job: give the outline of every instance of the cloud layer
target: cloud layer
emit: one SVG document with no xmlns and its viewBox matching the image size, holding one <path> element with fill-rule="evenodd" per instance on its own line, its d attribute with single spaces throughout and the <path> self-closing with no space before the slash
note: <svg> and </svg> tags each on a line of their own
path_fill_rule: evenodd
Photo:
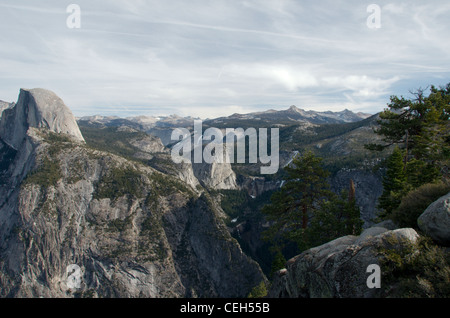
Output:
<svg viewBox="0 0 450 318">
<path fill-rule="evenodd" d="M 372 29 L 367 26 L 369 2 L 349 1 L 240 0 L 184 1 L 180 0 L 76 1 L 81 9 L 81 29 L 69 29 L 65 23 L 69 15 L 66 11 L 67 4 L 54 0 L 44 2 L 7 0 L 0 3 L 0 99 L 15 102 L 19 88 L 43 87 L 55 91 L 78 116 L 96 114 L 127 116 L 140 114 L 149 115 L 170 114 L 191 115 L 205 118 L 266 109 L 285 109 L 291 105 L 314 110 L 339 110 L 346 109 L 376 113 L 385 107 L 390 95 L 408 95 L 409 90 L 433 85 L 443 85 L 450 81 L 450 40 L 448 35 L 450 6 L 447 1 L 410 1 L 380 2 L 381 29 Z"/>
</svg>

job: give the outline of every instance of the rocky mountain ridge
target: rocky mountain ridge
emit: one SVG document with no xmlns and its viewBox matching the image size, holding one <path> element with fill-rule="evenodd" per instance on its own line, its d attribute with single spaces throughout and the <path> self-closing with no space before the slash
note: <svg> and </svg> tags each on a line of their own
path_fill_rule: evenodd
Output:
<svg viewBox="0 0 450 318">
<path fill-rule="evenodd" d="M 323 124 L 349 123 L 359 121 L 367 118 L 373 115 L 359 112 L 355 113 L 347 109 L 339 112 L 326 111 L 320 112 L 311 110 L 306 111 L 295 106 L 291 106 L 285 110 L 271 110 L 260 112 L 241 114 L 236 113 L 226 117 L 202 119 L 205 126 L 206 127 L 215 127 L 219 128 L 226 127 L 230 128 L 247 127 L 263 127 L 294 125 L 300 125 L 305 126 Z M 138 116 L 122 118 L 115 116 L 109 116 L 96 115 L 77 118 L 78 123 L 97 127 L 126 126 L 147 132 L 160 138 L 164 145 L 169 145 L 174 142 L 170 138 L 171 133 L 174 128 L 191 128 L 195 119 L 199 120 L 202 118 L 195 118 L 190 116 L 182 117 L 177 115 L 163 116 Z"/>
<path fill-rule="evenodd" d="M 293 105 L 285 110 L 271 110 L 241 114 L 237 113 L 224 117 L 201 119 L 203 118 L 189 116 L 183 117 L 178 115 L 162 116 L 138 116 L 122 118 L 115 116 L 108 116 L 96 115 L 77 118 L 77 121 L 82 121 L 104 125 L 112 125 L 117 126 L 120 121 L 124 123 L 128 122 L 140 125 L 142 130 L 148 130 L 155 127 L 186 127 L 192 124 L 194 119 L 202 120 L 207 123 L 223 122 L 229 120 L 250 120 L 248 119 L 276 122 L 292 121 L 294 123 L 309 121 L 314 124 L 335 123 L 342 123 L 359 121 L 373 115 L 361 112 L 355 113 L 347 109 L 338 112 L 326 111 L 323 112 L 311 110 L 307 111 Z"/>
<path fill-rule="evenodd" d="M 367 118 L 371 116 L 370 114 L 360 113 L 362 112 L 355 113 L 347 109 L 337 112 L 327 111 L 323 112 L 311 110 L 307 111 L 299 108 L 294 105 L 285 110 L 270 110 L 245 114 L 240 114 L 236 113 L 227 117 L 222 117 L 214 119 L 208 119 L 207 122 L 216 123 L 238 120 L 256 120 L 264 122 L 264 123 L 293 124 L 308 122 L 312 124 L 321 124 L 344 123 L 359 121 Z"/>
<path fill-rule="evenodd" d="M 227 230 L 224 213 L 207 193 L 202 194 L 178 178 L 146 165 L 87 146 L 70 111 L 52 92 L 40 90 L 21 90 L 17 106 L 3 111 L 0 129 L 1 146 L 0 223 L 0 296 L 5 297 L 242 297 L 265 278 L 258 264 L 245 255 Z M 71 265 L 79 269 L 80 288 L 70 285 Z"/>
</svg>

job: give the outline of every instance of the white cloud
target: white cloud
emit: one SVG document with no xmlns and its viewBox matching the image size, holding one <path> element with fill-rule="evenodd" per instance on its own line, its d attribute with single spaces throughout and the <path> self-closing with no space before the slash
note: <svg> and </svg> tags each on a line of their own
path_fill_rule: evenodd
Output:
<svg viewBox="0 0 450 318">
<path fill-rule="evenodd" d="M 313 75 L 308 72 L 300 71 L 294 72 L 285 67 L 279 68 L 273 68 L 268 70 L 268 74 L 273 76 L 277 80 L 287 87 L 288 90 L 293 91 L 299 88 L 303 88 L 314 87 L 318 85 L 318 81 Z"/>
<path fill-rule="evenodd" d="M 348 90 L 352 92 L 352 97 L 362 97 L 366 98 L 371 97 L 377 97 L 386 94 L 392 85 L 401 79 L 397 76 L 387 79 L 375 78 L 365 75 L 360 76 L 358 75 L 349 75 L 342 77 L 328 77 L 323 79 L 324 86 L 329 87 L 336 88 L 344 90 Z"/>
</svg>

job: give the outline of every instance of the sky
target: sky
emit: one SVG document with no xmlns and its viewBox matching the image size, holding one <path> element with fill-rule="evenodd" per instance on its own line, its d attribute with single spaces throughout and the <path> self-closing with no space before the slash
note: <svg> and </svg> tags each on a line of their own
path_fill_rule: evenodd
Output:
<svg viewBox="0 0 450 318">
<path fill-rule="evenodd" d="M 450 0 L 415 1 L 339 0 L 126 0 L 67 0 L 0 0 L 0 100 L 16 102 L 20 88 L 46 88 L 59 95 L 76 116 L 98 115 L 125 117 L 143 115 L 154 116 L 171 114 L 207 118 L 272 109 L 282 110 L 294 105 L 305 110 L 328 111 L 349 110 L 374 114 L 385 109 L 391 95 L 413 97 L 409 92 L 432 85 L 442 86 L 450 82 Z M 79 11 L 67 10 L 70 4 L 78 5 Z"/>
</svg>

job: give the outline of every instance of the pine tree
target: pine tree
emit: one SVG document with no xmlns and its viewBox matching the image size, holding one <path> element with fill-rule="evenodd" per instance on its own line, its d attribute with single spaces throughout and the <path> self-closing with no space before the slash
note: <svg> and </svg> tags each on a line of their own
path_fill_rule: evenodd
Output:
<svg viewBox="0 0 450 318">
<path fill-rule="evenodd" d="M 300 249 L 304 248 L 307 241 L 306 234 L 308 223 L 313 211 L 319 207 L 320 200 L 326 198 L 331 194 L 327 180 L 329 173 L 321 165 L 322 159 L 315 156 L 310 150 L 302 156 L 297 156 L 293 161 L 291 165 L 285 168 L 287 175 L 286 181 L 282 188 L 271 196 L 271 203 L 265 206 L 262 211 L 267 216 L 267 220 L 271 222 L 272 226 L 265 233 L 265 238 L 272 241 L 273 245 L 280 245 L 285 240 L 297 243 Z"/>
<path fill-rule="evenodd" d="M 413 158 L 437 167 L 441 175 L 447 178 L 449 177 L 450 154 L 450 83 L 444 87 L 438 88 L 431 86 L 429 95 L 425 97 L 425 90 L 419 89 L 413 93 L 414 99 L 406 99 L 403 97 L 392 96 L 388 108 L 379 114 L 378 127 L 374 132 L 383 137 L 383 144 L 368 144 L 364 146 L 371 150 L 383 150 L 393 145 L 397 145 L 405 150 L 404 159 L 405 164 Z"/>
<path fill-rule="evenodd" d="M 275 272 L 279 271 L 281 269 L 285 268 L 286 261 L 287 261 L 281 251 L 282 250 L 278 250 L 274 256 L 274 258 L 272 262 L 271 267 L 270 277 L 272 277 L 273 276 Z"/>
<path fill-rule="evenodd" d="M 421 133 L 414 137 L 416 147 L 412 150 L 416 159 L 424 161 L 429 165 L 432 165 L 439 169 L 441 174 L 448 177 L 448 169 L 450 165 L 450 123 L 449 119 L 450 113 L 450 82 L 446 88 L 438 89 L 432 85 L 430 95 L 425 99 L 425 103 L 427 111 L 424 117 Z"/>
<path fill-rule="evenodd" d="M 420 160 L 413 158 L 406 163 L 405 169 L 407 184 L 412 188 L 410 189 L 415 189 L 423 185 L 428 183 L 432 183 L 438 179 L 440 175 L 439 167 L 423 160 Z"/>
<path fill-rule="evenodd" d="M 383 181 L 383 193 L 379 200 L 379 206 L 383 211 L 380 217 L 388 217 L 398 206 L 402 198 L 407 192 L 429 183 L 433 183 L 440 179 L 446 183 L 450 178 L 450 124 L 449 120 L 450 114 L 450 83 L 444 87 L 438 88 L 431 86 L 429 95 L 425 97 L 425 91 L 420 89 L 413 93 L 415 98 L 410 100 L 400 97 L 392 96 L 388 109 L 380 113 L 379 127 L 374 131 L 383 138 L 383 144 L 369 144 L 364 146 L 369 150 L 382 150 L 394 145 L 399 146 L 387 160 L 387 171 Z M 401 155 L 399 148 L 403 150 Z"/>
<path fill-rule="evenodd" d="M 314 247 L 325 243 L 340 237 L 348 235 L 360 235 L 363 223 L 360 217 L 360 209 L 352 193 L 350 187 L 350 191 L 344 191 L 339 195 L 332 195 L 327 201 L 323 201 L 319 209 L 314 212 L 314 216 L 307 231 L 307 234 L 309 247 Z"/>
<path fill-rule="evenodd" d="M 381 217 L 385 217 L 391 214 L 394 209 L 400 204 L 402 196 L 406 193 L 407 187 L 406 182 L 405 167 L 403 159 L 403 154 L 399 147 L 396 147 L 391 155 L 387 160 L 386 165 L 386 173 L 383 179 L 383 192 L 379 199 L 378 207 L 384 211 L 380 215 Z"/>
</svg>

